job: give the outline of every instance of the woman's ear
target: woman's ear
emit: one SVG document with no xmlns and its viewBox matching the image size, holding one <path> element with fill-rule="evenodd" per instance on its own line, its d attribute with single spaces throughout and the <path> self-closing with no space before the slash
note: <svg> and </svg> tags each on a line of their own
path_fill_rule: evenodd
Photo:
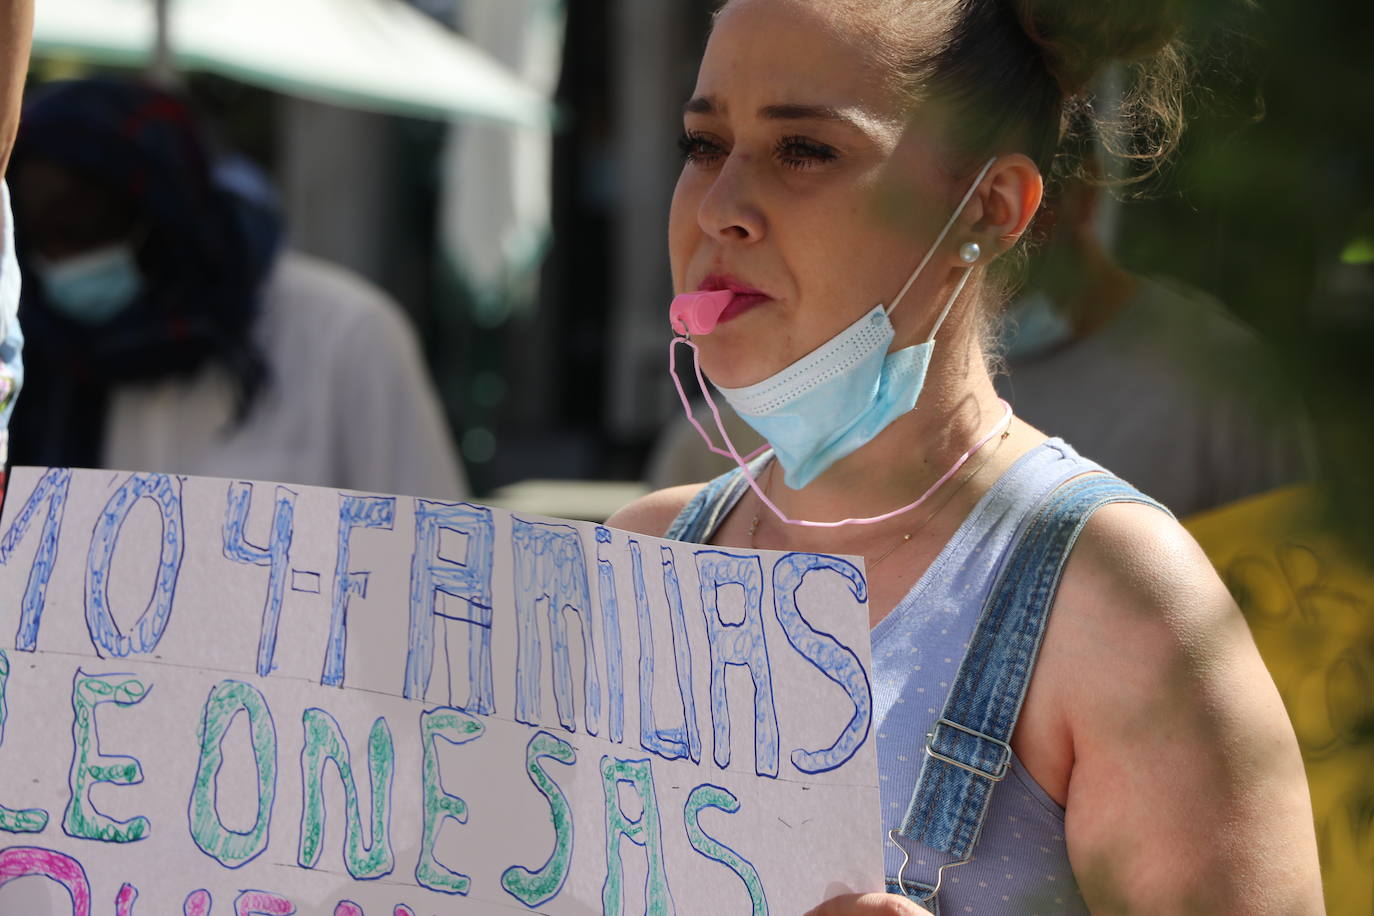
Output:
<svg viewBox="0 0 1374 916">
<path fill-rule="evenodd" d="M 980 205 L 978 210 L 969 215 L 974 218 L 970 230 L 996 245 L 996 251 L 1000 253 L 1012 247 L 1025 231 L 1040 206 L 1044 191 L 1043 179 L 1038 168 L 1030 158 L 1019 153 L 1001 156 L 990 170 L 974 198 Z"/>
</svg>

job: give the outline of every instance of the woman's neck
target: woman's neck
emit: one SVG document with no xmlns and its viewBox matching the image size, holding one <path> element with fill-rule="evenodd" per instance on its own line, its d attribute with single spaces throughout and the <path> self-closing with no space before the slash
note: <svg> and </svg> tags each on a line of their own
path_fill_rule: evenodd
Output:
<svg viewBox="0 0 1374 916">
<path fill-rule="evenodd" d="M 898 419 L 868 444 L 834 464 L 803 490 L 792 490 L 784 485 L 780 475 L 771 470 L 759 481 L 778 508 L 790 518 L 821 521 L 878 516 L 915 501 L 925 493 L 1003 417 L 1005 410 L 988 377 L 980 348 L 974 345 L 943 353 L 937 343 L 935 357 L 915 409 Z M 835 553 L 848 546 L 860 552 L 866 541 L 888 537 L 892 531 L 910 528 L 927 508 L 922 507 L 881 523 L 828 528 L 786 525 L 771 517 L 766 520 L 769 536 L 763 546 Z M 939 504 L 940 493 L 933 493 L 927 505 Z M 756 503 L 762 523 L 768 509 Z M 979 467 L 979 456 L 970 459 L 970 467 Z M 975 498 L 984 488 L 972 487 Z"/>
</svg>

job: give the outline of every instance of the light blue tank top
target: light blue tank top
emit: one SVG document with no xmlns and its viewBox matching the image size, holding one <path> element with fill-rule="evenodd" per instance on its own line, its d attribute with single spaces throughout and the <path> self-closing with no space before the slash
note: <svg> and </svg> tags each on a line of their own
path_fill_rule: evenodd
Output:
<svg viewBox="0 0 1374 916">
<path fill-rule="evenodd" d="M 1101 468 L 1058 439 L 1050 439 L 1022 457 L 986 492 L 927 571 L 889 615 L 872 630 L 874 723 L 876 733 L 884 836 L 901 826 L 924 759 L 926 738 L 943 709 L 976 626 L 1004 564 L 1028 522 L 1047 495 L 1072 478 Z M 1012 755 L 1007 777 L 992 792 L 987 816 L 969 862 L 946 870 L 937 900 L 925 903 L 941 916 L 975 914 L 1088 914 L 1068 862 L 1063 811 Z M 706 543 L 745 490 L 734 471 L 712 482 L 679 516 L 666 536 Z M 917 845 L 901 878 L 930 886 L 936 885 L 938 869 L 956 857 Z M 891 840 L 885 840 L 885 871 L 891 891 L 903 866 L 903 853 Z"/>
<path fill-rule="evenodd" d="M 943 708 L 980 615 L 1005 560 L 1024 524 L 1046 494 L 1070 478 L 1100 468 L 1059 439 L 1052 439 L 1024 455 L 988 490 L 937 558 L 900 603 L 872 630 L 874 711 L 884 832 L 898 828 L 910 801 L 925 750 L 925 739 Z M 1008 776 L 995 788 L 972 861 L 946 871 L 939 895 L 939 914 L 1088 914 L 1077 888 L 1067 856 L 1063 812 L 1013 755 Z M 938 868 L 955 857 L 917 847 L 903 877 L 934 885 Z M 885 870 L 889 881 L 895 880 L 903 861 L 901 850 L 890 841 L 885 844 Z"/>
</svg>

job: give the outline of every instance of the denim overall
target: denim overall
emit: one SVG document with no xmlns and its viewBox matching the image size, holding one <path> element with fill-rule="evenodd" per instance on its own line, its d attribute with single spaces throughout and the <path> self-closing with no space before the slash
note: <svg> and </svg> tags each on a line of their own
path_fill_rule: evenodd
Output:
<svg viewBox="0 0 1374 916">
<path fill-rule="evenodd" d="M 875 691 L 881 689 L 880 648 L 902 613 L 913 614 L 932 600 L 929 578 L 985 566 L 986 572 L 972 574 L 975 585 L 949 589 L 955 605 L 968 593 L 979 597 L 913 640 L 938 654 L 963 652 L 956 673 L 940 675 L 928 666 L 931 681 L 945 675 L 948 692 L 938 716 L 930 715 L 923 742 L 896 733 L 892 721 L 876 720 L 882 773 L 884 818 L 891 825 L 886 890 L 907 895 L 935 913 L 1087 913 L 1073 882 L 1063 835 L 1063 813 L 1031 779 L 1013 753 L 1010 744 L 1065 563 L 1086 522 L 1100 506 L 1129 501 L 1163 508 L 1060 442 L 1052 439 L 1023 456 L 989 491 L 929 572 L 874 632 Z M 706 543 L 748 487 L 737 469 L 712 481 L 685 507 L 668 531 L 667 538 Z M 900 821 L 891 788 L 917 764 L 921 766 Z M 1001 815 L 992 846 L 977 847 L 991 808 Z M 924 703 L 927 687 L 934 698 L 936 684 L 916 679 Z M 883 752 L 886 742 L 920 757 Z M 1010 784 L 993 804 L 993 789 L 1005 780 Z M 896 703 L 917 699 L 909 688 Z M 946 644 L 932 647 L 950 629 Z M 967 621 L 968 630 L 958 629 L 959 618 Z"/>
</svg>

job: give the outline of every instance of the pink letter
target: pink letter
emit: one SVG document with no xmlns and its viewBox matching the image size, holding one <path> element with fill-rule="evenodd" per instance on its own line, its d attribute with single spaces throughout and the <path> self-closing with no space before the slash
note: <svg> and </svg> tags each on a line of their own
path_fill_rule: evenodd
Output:
<svg viewBox="0 0 1374 916">
<path fill-rule="evenodd" d="M 235 901 L 235 916 L 292 916 L 296 911 L 294 905 L 284 898 L 268 892 L 253 890 L 245 890 L 239 894 Z"/>
<path fill-rule="evenodd" d="M 186 898 L 183 905 L 183 916 L 209 916 L 211 911 L 212 899 L 210 894 L 205 888 L 191 892 Z"/>
<path fill-rule="evenodd" d="M 76 860 L 55 851 L 37 847 L 27 847 L 19 846 L 0 851 L 0 888 L 17 878 L 31 876 L 46 877 L 59 883 L 70 895 L 73 905 L 73 916 L 90 916 L 90 888 L 83 866 Z"/>
<path fill-rule="evenodd" d="M 138 889 L 128 883 L 124 883 L 118 892 L 115 901 L 115 908 L 116 916 L 133 916 L 133 905 L 138 895 Z"/>
</svg>

